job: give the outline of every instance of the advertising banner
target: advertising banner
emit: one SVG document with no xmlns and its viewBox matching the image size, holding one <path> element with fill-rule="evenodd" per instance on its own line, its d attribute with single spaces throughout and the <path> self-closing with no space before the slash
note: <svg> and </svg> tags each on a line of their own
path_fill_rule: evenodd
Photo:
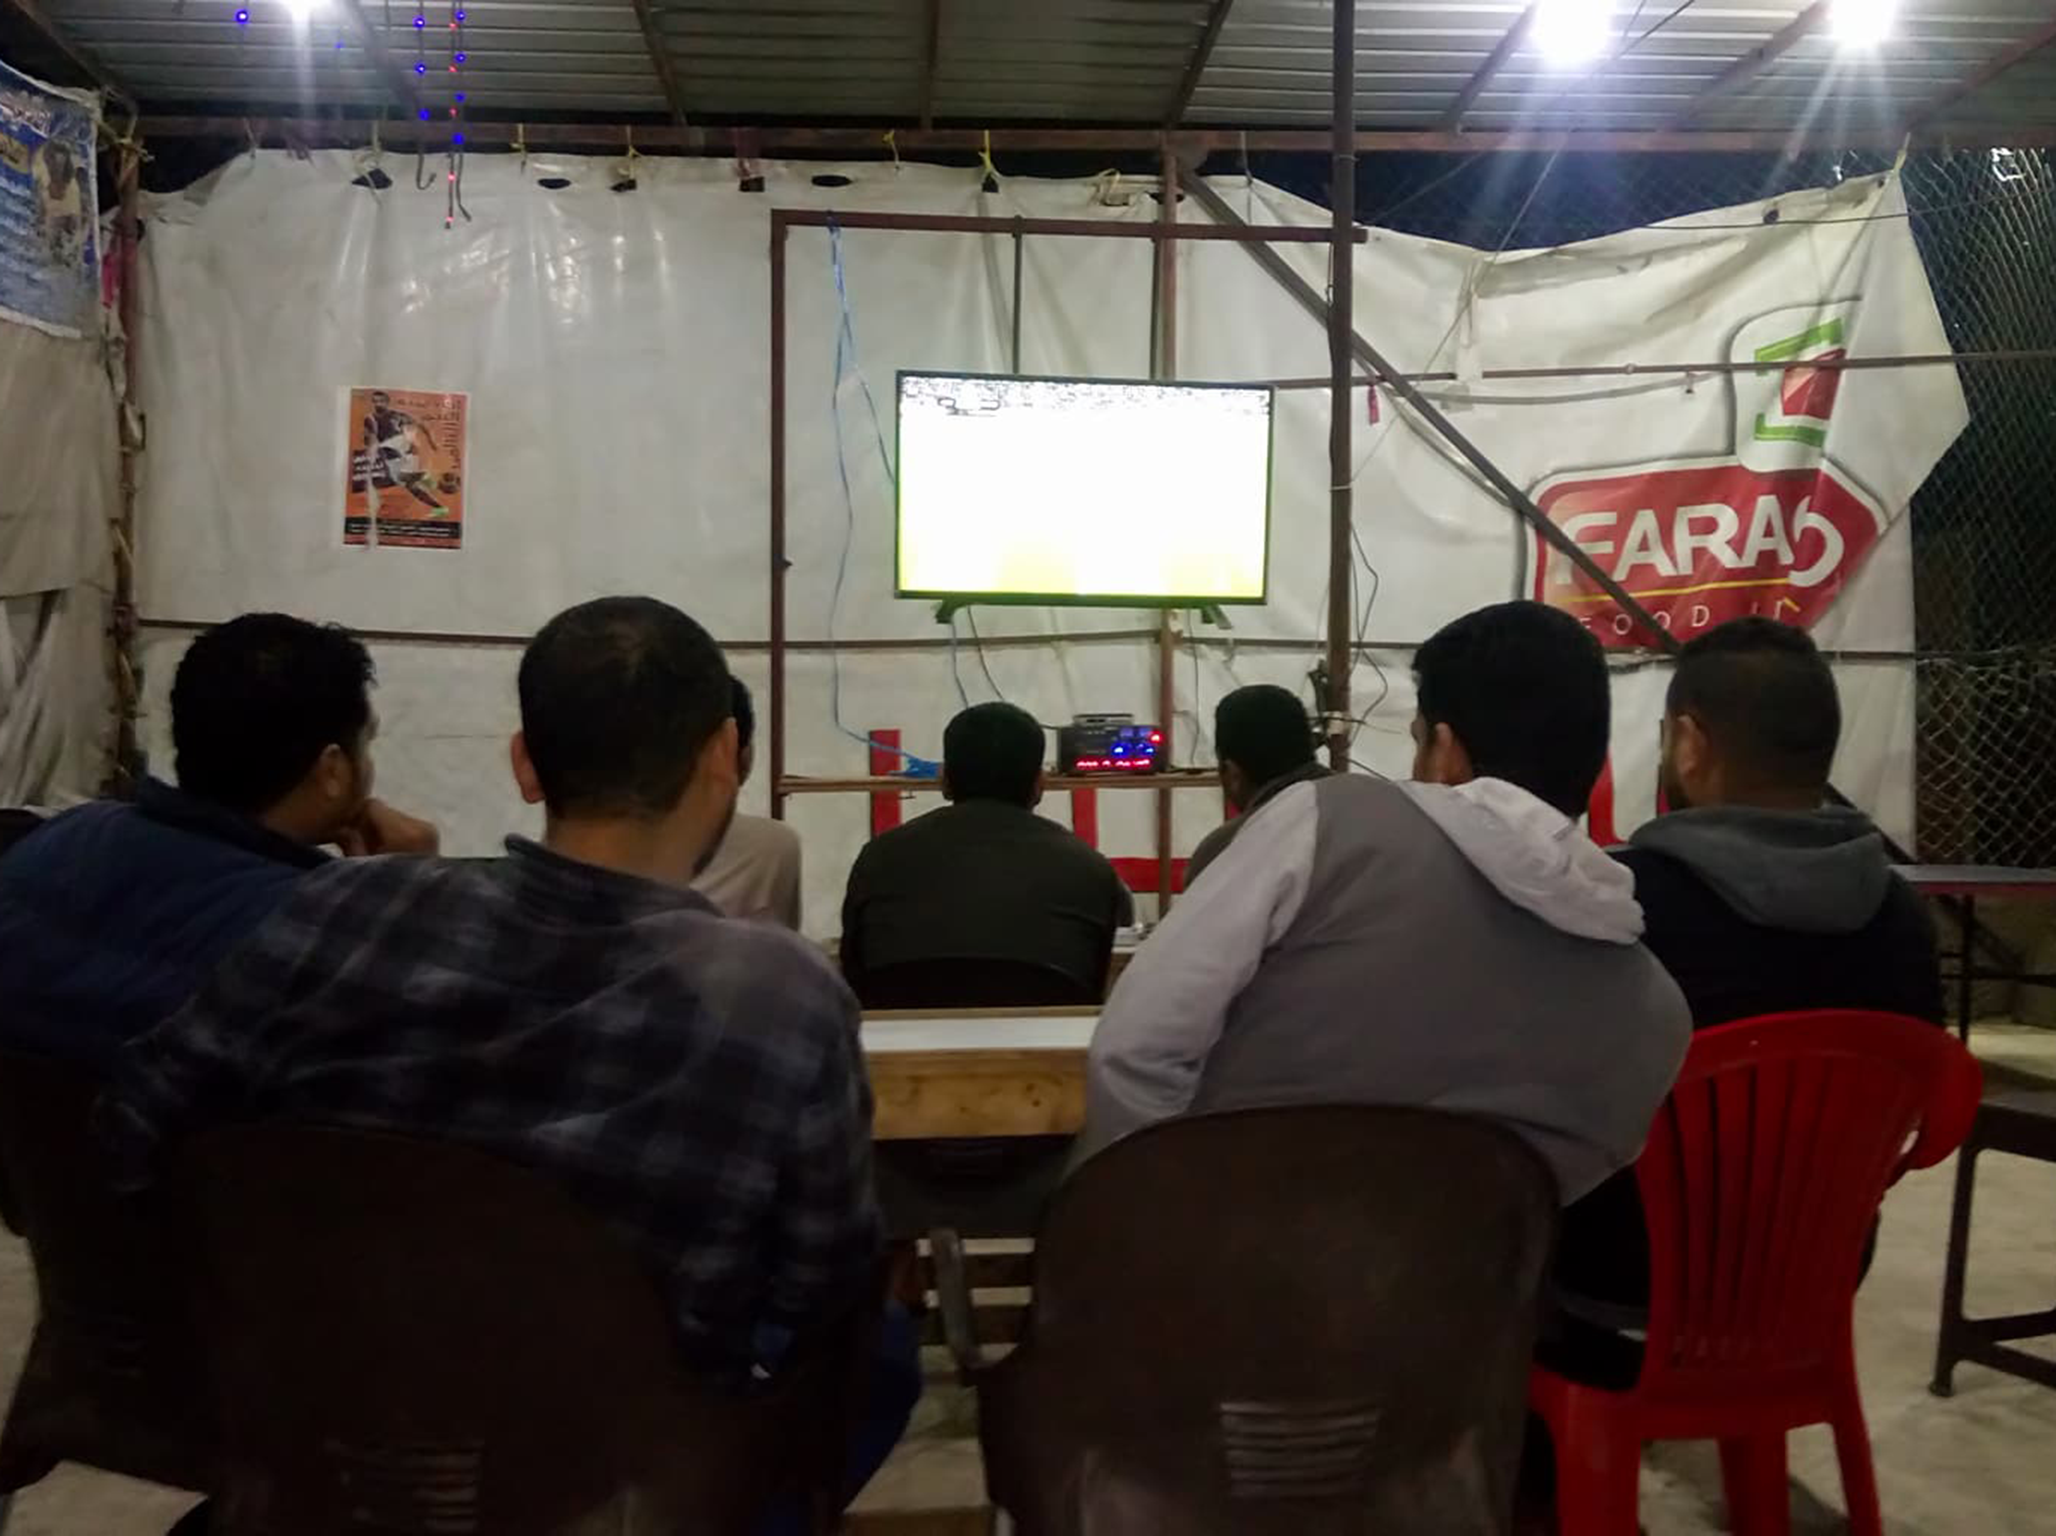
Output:
<svg viewBox="0 0 2056 1536">
<path fill-rule="evenodd" d="M 1893 518 L 1860 477 L 1861 444 L 1846 440 L 1840 457 L 1829 449 L 1830 431 L 1845 372 L 1846 342 L 1860 300 L 1776 309 L 1741 326 L 1728 342 L 1729 361 L 1740 366 L 1721 381 L 1730 399 L 1733 441 L 1727 454 L 1553 476 L 1536 489 L 1536 504 L 1670 631 L 1683 639 L 1739 617 L 1756 614 L 1808 628 L 1825 613 Z M 1605 644 L 1626 647 L 1647 643 L 1639 628 L 1590 578 L 1538 539 L 1534 596 L 1588 619 Z M 1960 417 L 1961 397 L 1953 374 L 1908 370 L 1895 382 L 1906 435 L 1919 436 Z"/>
<path fill-rule="evenodd" d="M 79 337 L 97 329 L 100 301 L 100 263 L 95 175 L 98 108 L 92 96 L 49 88 L 0 64 L 0 318 L 21 322 L 59 336 Z"/>
</svg>

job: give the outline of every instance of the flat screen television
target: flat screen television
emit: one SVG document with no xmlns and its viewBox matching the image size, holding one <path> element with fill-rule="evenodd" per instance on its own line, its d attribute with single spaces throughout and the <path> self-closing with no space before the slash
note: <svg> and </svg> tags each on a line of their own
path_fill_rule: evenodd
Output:
<svg viewBox="0 0 2056 1536">
<path fill-rule="evenodd" d="M 1273 405 L 1270 387 L 901 372 L 897 390 L 898 482 L 896 588 L 899 597 L 965 602 L 1179 607 L 1261 603 L 1266 599 Z"/>
</svg>

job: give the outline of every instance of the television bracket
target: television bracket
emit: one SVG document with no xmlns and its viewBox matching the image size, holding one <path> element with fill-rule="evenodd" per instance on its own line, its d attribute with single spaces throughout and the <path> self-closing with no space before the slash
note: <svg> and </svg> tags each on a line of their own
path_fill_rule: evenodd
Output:
<svg viewBox="0 0 2056 1536">
<path fill-rule="evenodd" d="M 1193 610 L 1203 623 L 1225 630 L 1232 630 L 1233 626 L 1223 605 L 1202 603 L 1194 606 Z M 940 624 L 951 624 L 959 613 L 966 612 L 975 605 L 972 601 L 960 598 L 951 598 L 940 601 L 935 611 L 935 621 Z"/>
</svg>

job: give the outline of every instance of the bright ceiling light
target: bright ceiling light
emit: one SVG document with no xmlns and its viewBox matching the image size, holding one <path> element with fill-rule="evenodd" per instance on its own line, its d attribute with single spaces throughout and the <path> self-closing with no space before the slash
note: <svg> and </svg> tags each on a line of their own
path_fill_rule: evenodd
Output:
<svg viewBox="0 0 2056 1536">
<path fill-rule="evenodd" d="M 296 22 L 306 23 L 314 14 L 327 8 L 328 0 L 282 0 L 285 9 Z"/>
<path fill-rule="evenodd" d="M 1612 0 L 1537 0 L 1531 32 L 1532 40 L 1549 64 L 1564 66 L 1589 62 L 1605 52 L 1611 40 Z"/>
<path fill-rule="evenodd" d="M 1890 36 L 1898 8 L 1897 0 L 1832 0 L 1829 16 L 1829 32 L 1839 46 L 1854 48 L 1873 48 Z"/>
</svg>

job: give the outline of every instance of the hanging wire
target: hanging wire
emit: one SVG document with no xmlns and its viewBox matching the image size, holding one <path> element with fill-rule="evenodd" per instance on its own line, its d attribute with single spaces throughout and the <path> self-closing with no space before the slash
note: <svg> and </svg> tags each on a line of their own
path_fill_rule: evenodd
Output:
<svg viewBox="0 0 2056 1536">
<path fill-rule="evenodd" d="M 948 621 L 949 635 L 949 654 L 952 679 L 962 707 L 967 709 L 972 706 L 962 676 L 959 663 L 959 636 L 957 631 L 955 614 L 951 613 Z"/>
<path fill-rule="evenodd" d="M 1193 632 L 1198 628 L 1199 620 L 1194 610 L 1187 610 L 1186 617 L 1187 626 L 1186 643 L 1192 657 L 1192 694 L 1190 710 L 1183 711 L 1192 721 L 1197 738 L 1214 764 L 1218 764 L 1218 753 L 1202 707 L 1202 672 L 1201 665 L 1202 647 L 1193 642 Z M 1211 766 L 1195 759 L 1193 767 Z"/>
<path fill-rule="evenodd" d="M 828 618 L 828 651 L 831 667 L 831 719 L 837 731 L 873 749 L 895 753 L 905 762 L 915 762 L 914 755 L 846 725 L 841 708 L 842 680 L 836 630 L 855 535 L 856 515 L 846 453 L 840 400 L 845 377 L 853 374 L 859 386 L 871 424 L 881 465 L 888 484 L 897 490 L 897 477 L 886 444 L 876 400 L 859 357 L 845 275 L 840 226 L 832 217 L 827 225 L 832 273 L 839 313 L 830 404 L 838 476 L 845 512 L 845 535 L 839 555 Z"/>
<path fill-rule="evenodd" d="M 993 675 L 982 638 L 977 628 L 974 615 L 967 609 L 965 613 L 966 621 L 972 635 L 980 668 L 988 685 L 997 699 L 1006 703 L 1006 696 Z"/>
</svg>

